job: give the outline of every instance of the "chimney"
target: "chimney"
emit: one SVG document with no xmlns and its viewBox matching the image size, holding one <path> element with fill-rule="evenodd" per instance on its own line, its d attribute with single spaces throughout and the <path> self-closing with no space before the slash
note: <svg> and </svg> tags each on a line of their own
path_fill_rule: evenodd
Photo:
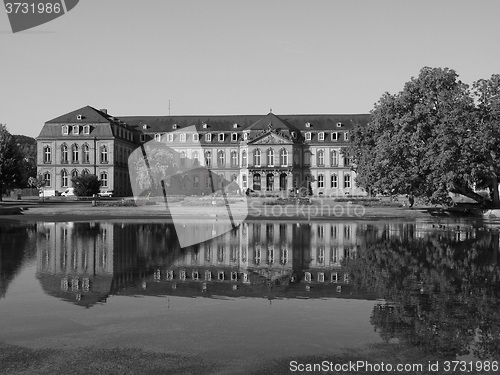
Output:
<svg viewBox="0 0 500 375">
<path fill-rule="evenodd" d="M 107 114 L 107 109 L 100 109 L 100 111 L 106 114 Z"/>
</svg>

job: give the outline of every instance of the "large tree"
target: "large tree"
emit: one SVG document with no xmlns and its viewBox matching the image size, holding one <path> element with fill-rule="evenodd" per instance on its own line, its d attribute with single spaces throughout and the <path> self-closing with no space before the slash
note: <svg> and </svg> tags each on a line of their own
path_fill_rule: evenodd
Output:
<svg viewBox="0 0 500 375">
<path fill-rule="evenodd" d="M 396 94 L 385 93 L 372 110 L 371 122 L 365 127 L 358 126 L 353 129 L 350 144 L 346 150 L 354 159 L 358 185 L 370 191 L 383 192 L 398 194 L 411 194 L 426 198 L 433 202 L 447 202 L 450 192 L 459 193 L 482 203 L 490 200 L 474 191 L 480 181 L 492 189 L 497 189 L 492 178 L 491 169 L 486 168 L 485 162 L 487 154 L 483 152 L 481 157 L 477 156 L 482 146 L 479 138 L 472 142 L 473 137 L 477 136 L 478 120 L 478 112 L 468 86 L 460 81 L 456 72 L 447 68 L 433 68 L 425 67 L 420 72 L 419 76 L 406 83 L 402 91 Z"/>
<path fill-rule="evenodd" d="M 0 200 L 2 199 L 2 195 L 6 190 L 17 186 L 17 184 L 22 180 L 22 156 L 18 148 L 14 138 L 9 132 L 5 124 L 0 124 Z"/>
<path fill-rule="evenodd" d="M 101 182 L 95 174 L 85 173 L 72 178 L 74 188 L 74 192 L 76 196 L 83 197 L 90 197 L 99 193 L 101 184 Z"/>
</svg>

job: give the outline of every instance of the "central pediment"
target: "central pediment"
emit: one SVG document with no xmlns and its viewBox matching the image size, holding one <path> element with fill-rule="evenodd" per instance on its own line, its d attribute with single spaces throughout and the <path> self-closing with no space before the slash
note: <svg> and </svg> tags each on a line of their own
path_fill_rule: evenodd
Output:
<svg viewBox="0 0 500 375">
<path fill-rule="evenodd" d="M 258 145 L 259 144 L 293 144 L 293 142 L 289 139 L 278 134 L 272 132 L 268 132 L 248 142 L 248 144 Z"/>
</svg>

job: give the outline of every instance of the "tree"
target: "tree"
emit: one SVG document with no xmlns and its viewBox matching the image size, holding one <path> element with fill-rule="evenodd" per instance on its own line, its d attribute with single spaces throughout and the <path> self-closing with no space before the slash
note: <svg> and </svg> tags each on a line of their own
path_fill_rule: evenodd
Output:
<svg viewBox="0 0 500 375">
<path fill-rule="evenodd" d="M 2 199 L 2 195 L 6 189 L 9 189 L 16 186 L 16 183 L 21 180 L 22 166 L 22 156 L 18 149 L 14 139 L 7 129 L 6 125 L 0 123 L 0 200 Z"/>
<path fill-rule="evenodd" d="M 485 165 L 485 152 L 480 159 L 477 155 L 482 146 L 479 138 L 472 143 L 472 136 L 476 135 L 478 111 L 475 106 L 473 97 L 467 85 L 460 81 L 456 72 L 447 68 L 433 68 L 425 67 L 420 72 L 419 76 L 406 83 L 402 91 L 394 95 L 385 93 L 374 107 L 371 121 L 366 127 L 358 126 L 353 129 L 350 144 L 344 151 L 354 159 L 354 168 L 357 173 L 356 183 L 367 190 L 372 190 L 397 194 L 412 194 L 436 203 L 443 203 L 449 200 L 449 192 L 458 193 L 485 204 L 488 199 L 474 191 L 480 181 L 489 182 L 489 187 L 494 188 L 491 171 Z"/>
<path fill-rule="evenodd" d="M 22 161 L 21 176 L 20 180 L 16 182 L 16 187 L 21 188 L 28 186 L 28 180 L 30 176 L 36 175 L 37 168 L 36 151 L 36 141 L 34 138 L 22 135 L 13 135 L 16 145 L 22 157 Z"/>
<path fill-rule="evenodd" d="M 101 184 L 101 182 L 96 175 L 87 173 L 72 178 L 74 188 L 74 192 L 76 196 L 85 196 L 90 197 L 99 192 Z"/>
</svg>

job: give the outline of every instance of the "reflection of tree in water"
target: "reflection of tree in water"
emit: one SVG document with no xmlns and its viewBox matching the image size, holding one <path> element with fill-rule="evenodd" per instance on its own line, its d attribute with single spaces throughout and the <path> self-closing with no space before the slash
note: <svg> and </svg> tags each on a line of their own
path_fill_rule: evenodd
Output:
<svg viewBox="0 0 500 375">
<path fill-rule="evenodd" d="M 34 249 L 28 255 L 27 245 L 31 237 L 30 234 L 34 233 L 35 229 L 33 225 L 7 224 L 2 224 L 0 227 L 0 298 L 6 297 L 5 296 L 8 286 L 19 270 L 26 256 L 34 256 Z"/>
<path fill-rule="evenodd" d="M 357 259 L 345 259 L 345 265 L 350 275 L 351 281 L 356 287 L 369 289 L 376 292 L 388 302 L 375 305 L 371 321 L 384 340 L 396 338 L 405 343 L 421 347 L 425 350 L 444 357 L 467 354 L 471 350 L 477 358 L 494 358 L 500 351 L 500 270 L 498 265 L 499 245 L 499 234 L 476 229 L 469 238 L 461 241 L 456 239 L 454 232 L 427 232 L 422 238 L 415 238 L 413 232 L 395 236 L 389 235 L 387 231 L 381 233 L 369 226 L 357 234 L 360 242 Z"/>
</svg>

